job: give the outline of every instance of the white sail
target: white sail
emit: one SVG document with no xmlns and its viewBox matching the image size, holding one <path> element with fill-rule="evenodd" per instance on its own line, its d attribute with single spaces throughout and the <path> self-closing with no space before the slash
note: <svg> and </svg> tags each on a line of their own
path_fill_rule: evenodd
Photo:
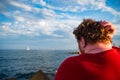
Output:
<svg viewBox="0 0 120 80">
<path fill-rule="evenodd" d="M 26 50 L 29 51 L 30 49 L 28 46 Z"/>
</svg>

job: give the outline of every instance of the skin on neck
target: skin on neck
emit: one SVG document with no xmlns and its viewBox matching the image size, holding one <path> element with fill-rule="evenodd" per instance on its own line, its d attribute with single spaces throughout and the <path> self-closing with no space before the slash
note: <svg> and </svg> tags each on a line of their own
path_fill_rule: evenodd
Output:
<svg viewBox="0 0 120 80">
<path fill-rule="evenodd" d="M 113 49 L 112 48 L 112 44 L 108 43 L 110 44 L 101 43 L 97 43 L 93 45 L 89 44 L 84 48 L 85 53 L 94 53 L 92 54 L 103 52 L 107 50 Z"/>
<path fill-rule="evenodd" d="M 106 51 L 107 50 L 108 50 L 112 49 L 112 45 L 111 42 L 107 43 L 108 44 L 100 42 L 93 44 L 87 44 L 85 47 L 85 42 L 84 38 L 80 38 L 82 39 L 79 41 L 78 40 L 78 45 L 81 52 L 82 53 L 89 53 L 94 54 Z"/>
</svg>

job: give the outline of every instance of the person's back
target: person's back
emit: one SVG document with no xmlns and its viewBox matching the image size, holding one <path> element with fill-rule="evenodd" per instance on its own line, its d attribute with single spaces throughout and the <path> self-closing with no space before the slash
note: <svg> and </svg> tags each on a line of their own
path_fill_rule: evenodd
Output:
<svg viewBox="0 0 120 80">
<path fill-rule="evenodd" d="M 117 50 L 113 48 L 113 49 L 108 50 L 100 53 L 94 54 L 86 54 L 88 53 L 80 55 L 77 62 L 80 62 L 80 66 L 82 66 L 82 67 L 79 71 L 82 76 L 81 77 L 80 79 L 79 77 L 81 76 L 78 76 L 78 77 L 79 79 L 76 80 L 120 80 L 120 53 L 117 52 L 119 51 L 115 51 Z M 80 71 L 82 70 L 83 72 Z"/>
<path fill-rule="evenodd" d="M 72 57 L 69 58 L 64 61 L 61 65 L 56 75 L 55 80 L 120 80 L 120 53 L 114 48 L 100 53 L 94 54 L 82 54 L 78 56 Z"/>
<path fill-rule="evenodd" d="M 120 80 L 120 48 L 114 47 L 112 47 L 111 40 L 112 36 L 113 38 L 114 29 L 112 25 L 106 22 L 102 22 L 102 25 L 100 21 L 98 24 L 98 22 L 90 20 L 84 20 L 74 32 L 75 36 L 76 36 L 79 48 L 81 52 L 82 53 L 78 56 L 68 58 L 63 62 L 58 70 L 54 80 Z M 99 29 L 96 29 L 96 25 L 97 27 Z M 103 30 L 104 32 L 101 31 Z M 94 26 L 95 24 L 95 28 Z M 87 29 L 86 27 L 87 25 Z"/>
</svg>

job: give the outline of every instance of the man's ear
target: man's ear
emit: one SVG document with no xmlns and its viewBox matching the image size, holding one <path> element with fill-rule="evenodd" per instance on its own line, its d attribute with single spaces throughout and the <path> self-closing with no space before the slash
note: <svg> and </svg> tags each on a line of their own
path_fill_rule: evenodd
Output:
<svg viewBox="0 0 120 80">
<path fill-rule="evenodd" d="M 81 39 L 81 45 L 83 49 L 85 46 L 85 40 L 82 36 Z"/>
<path fill-rule="evenodd" d="M 78 43 L 81 47 L 82 48 L 86 47 L 85 46 L 85 40 L 82 36 L 81 38 L 78 42 Z"/>
</svg>

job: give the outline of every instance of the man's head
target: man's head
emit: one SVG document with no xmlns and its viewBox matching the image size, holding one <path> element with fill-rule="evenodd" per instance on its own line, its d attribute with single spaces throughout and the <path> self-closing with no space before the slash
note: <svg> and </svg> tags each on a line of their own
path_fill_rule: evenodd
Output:
<svg viewBox="0 0 120 80">
<path fill-rule="evenodd" d="M 81 46 L 82 45 L 82 47 L 84 47 L 88 44 L 95 44 L 100 42 L 101 43 L 105 43 L 106 44 L 111 43 L 114 32 L 114 27 L 111 23 L 104 21 L 97 21 L 90 19 L 84 19 L 82 23 L 81 21 L 81 23 L 73 32 L 73 33 L 75 36 L 78 42 L 81 41 L 82 41 L 86 44 L 83 45 L 82 44 L 82 43 L 80 43 L 81 45 L 80 44 L 79 48 L 81 48 Z"/>
</svg>

